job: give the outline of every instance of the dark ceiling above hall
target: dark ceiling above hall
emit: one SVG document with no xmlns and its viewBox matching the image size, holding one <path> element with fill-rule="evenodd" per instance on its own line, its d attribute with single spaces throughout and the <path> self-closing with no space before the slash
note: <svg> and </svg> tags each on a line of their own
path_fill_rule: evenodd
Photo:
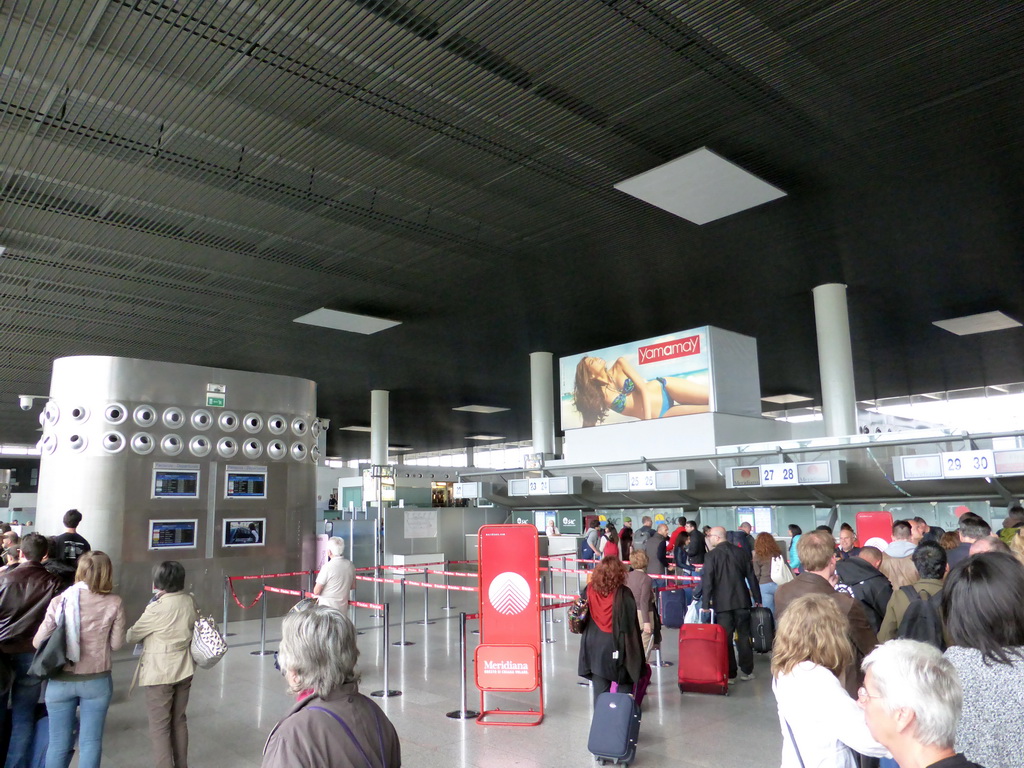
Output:
<svg viewBox="0 0 1024 768">
<path fill-rule="evenodd" d="M 7 0 L 0 4 L 0 291 L 0 441 L 35 442 L 37 420 L 17 407 L 17 393 L 46 394 L 53 357 L 82 354 L 117 355 L 301 376 L 319 382 L 319 414 L 332 420 L 329 454 L 366 456 L 369 438 L 333 427 L 369 423 L 370 389 L 391 391 L 391 440 L 419 451 L 458 447 L 475 431 L 530 438 L 528 352 L 546 349 L 557 356 L 711 323 L 758 338 L 762 392 L 819 395 L 811 287 L 826 281 L 848 283 L 858 398 L 873 398 L 1024 380 L 1024 328 L 960 339 L 931 326 L 933 320 L 997 309 L 1024 320 L 1024 16 L 1017 1 L 827 0 L 462 0 L 163 0 Z M 699 228 L 614 190 L 612 184 L 705 145 L 790 193 L 780 200 Z M 291 320 L 320 306 L 401 320 L 402 326 L 368 337 L 296 324 Z M 451 412 L 471 402 L 512 408 L 492 417 Z"/>
</svg>

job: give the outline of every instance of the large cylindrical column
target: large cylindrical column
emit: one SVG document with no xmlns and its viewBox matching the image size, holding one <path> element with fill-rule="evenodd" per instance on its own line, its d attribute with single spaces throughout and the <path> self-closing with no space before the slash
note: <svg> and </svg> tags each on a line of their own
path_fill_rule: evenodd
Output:
<svg viewBox="0 0 1024 768">
<path fill-rule="evenodd" d="M 857 433 L 854 375 L 846 293 L 846 284 L 830 283 L 817 286 L 813 290 L 823 414 L 827 436 L 851 435 Z"/>
<path fill-rule="evenodd" d="M 388 465 L 389 417 L 389 392 L 385 390 L 371 390 L 371 415 L 370 454 L 371 464 L 375 466 L 384 466 Z"/>
<path fill-rule="evenodd" d="M 535 352 L 530 354 L 531 384 L 532 438 L 534 452 L 551 455 L 555 453 L 554 402 L 555 398 L 553 380 L 553 354 L 548 352 Z"/>
</svg>

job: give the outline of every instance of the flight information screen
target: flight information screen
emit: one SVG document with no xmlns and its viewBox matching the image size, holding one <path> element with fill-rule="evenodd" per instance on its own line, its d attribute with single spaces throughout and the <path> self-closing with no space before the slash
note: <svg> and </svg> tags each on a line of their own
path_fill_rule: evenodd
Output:
<svg viewBox="0 0 1024 768">
<path fill-rule="evenodd" d="M 199 475 L 198 471 L 167 470 L 154 470 L 153 489 L 152 498 L 198 498 Z"/>
<path fill-rule="evenodd" d="M 194 548 L 196 544 L 196 520 L 170 520 L 166 521 L 150 521 L 150 549 Z"/>
<path fill-rule="evenodd" d="M 229 471 L 226 476 L 225 492 L 226 498 L 266 498 L 266 473 L 238 472 Z"/>
</svg>

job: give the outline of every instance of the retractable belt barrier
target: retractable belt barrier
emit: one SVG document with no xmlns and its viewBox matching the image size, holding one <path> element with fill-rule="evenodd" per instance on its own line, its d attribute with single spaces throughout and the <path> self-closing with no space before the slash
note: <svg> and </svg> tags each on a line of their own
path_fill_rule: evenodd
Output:
<svg viewBox="0 0 1024 768">
<path fill-rule="evenodd" d="M 446 596 L 445 610 L 451 610 L 450 592 L 479 593 L 479 586 L 451 585 L 448 578 L 478 579 L 479 573 L 449 570 L 452 565 L 477 565 L 477 561 L 446 561 L 413 565 L 389 565 L 356 568 L 355 580 L 371 583 L 399 585 L 401 595 L 401 640 L 390 643 L 390 605 L 386 602 L 378 603 L 349 600 L 349 606 L 380 611 L 383 617 L 381 638 L 384 686 L 383 690 L 371 692 L 371 696 L 401 696 L 401 691 L 389 689 L 390 646 L 412 645 L 406 639 L 405 590 L 407 586 L 424 588 L 424 617 L 420 624 L 428 624 L 427 599 L 429 589 L 445 590 Z M 262 599 L 260 651 L 251 652 L 255 655 L 266 655 L 266 599 L 267 594 L 279 594 L 302 598 L 316 597 L 311 591 L 313 578 L 318 571 L 309 570 L 281 573 L 225 577 L 224 598 L 224 634 L 227 635 L 228 611 L 228 596 L 243 610 L 255 607 Z M 550 589 L 555 574 L 563 574 L 562 593 L 542 590 L 540 595 L 544 643 L 557 642 L 548 636 L 547 624 L 561 622 L 551 612 L 570 607 L 576 599 L 576 594 L 566 594 L 566 577 L 573 573 L 577 578 L 590 572 L 584 568 L 554 567 L 549 562 L 560 561 L 566 566 L 571 561 L 583 566 L 600 562 L 568 555 L 541 557 L 550 564 L 540 567 Z M 466 621 L 479 620 L 480 614 L 459 613 L 462 684 L 461 689 L 461 709 L 446 714 L 454 719 L 476 718 L 477 713 L 467 709 Z M 262 581 L 262 587 L 248 606 L 237 596 L 233 581 Z M 674 583 L 656 590 L 660 592 L 699 582 L 699 576 L 682 576 L 664 574 L 651 577 Z M 306 590 L 265 585 L 266 579 L 306 577 L 310 588 Z M 428 575 L 444 576 L 444 583 L 432 583 L 427 580 Z M 399 575 L 395 578 L 366 574 L 388 571 Z M 406 573 L 423 574 L 424 580 L 410 580 L 405 577 Z M 439 570 L 428 566 L 443 566 Z"/>
</svg>

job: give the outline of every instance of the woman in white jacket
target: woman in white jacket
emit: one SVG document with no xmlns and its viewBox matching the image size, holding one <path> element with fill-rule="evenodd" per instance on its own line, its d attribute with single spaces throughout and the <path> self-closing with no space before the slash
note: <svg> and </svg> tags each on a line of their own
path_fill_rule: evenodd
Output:
<svg viewBox="0 0 1024 768">
<path fill-rule="evenodd" d="M 839 677 L 850 661 L 853 653 L 848 636 L 847 620 L 829 595 L 812 594 L 797 599 L 788 606 L 781 618 L 775 640 L 772 659 L 773 689 L 776 697 L 783 740 L 781 768 L 856 768 L 858 761 L 855 752 L 878 757 L 889 755 L 887 750 L 872 738 L 866 724 L 863 711 L 845 689 Z"/>
</svg>

